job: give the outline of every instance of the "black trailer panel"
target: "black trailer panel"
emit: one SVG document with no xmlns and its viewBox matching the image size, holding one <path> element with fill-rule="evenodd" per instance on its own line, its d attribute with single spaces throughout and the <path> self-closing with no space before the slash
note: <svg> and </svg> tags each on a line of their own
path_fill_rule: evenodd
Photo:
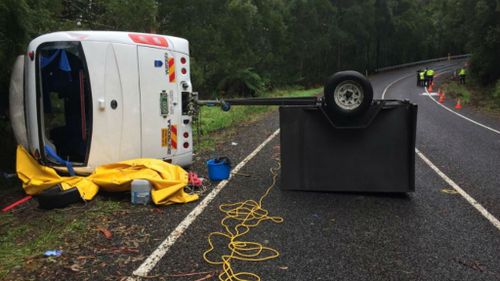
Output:
<svg viewBox="0 0 500 281">
<path fill-rule="evenodd" d="M 415 144 L 417 109 L 417 105 L 404 101 L 394 101 L 380 100 L 374 102 L 367 113 L 355 120 L 338 120 L 332 116 L 321 106 L 280 106 L 281 148 L 281 190 L 366 192 L 410 192 L 415 190 Z"/>
</svg>

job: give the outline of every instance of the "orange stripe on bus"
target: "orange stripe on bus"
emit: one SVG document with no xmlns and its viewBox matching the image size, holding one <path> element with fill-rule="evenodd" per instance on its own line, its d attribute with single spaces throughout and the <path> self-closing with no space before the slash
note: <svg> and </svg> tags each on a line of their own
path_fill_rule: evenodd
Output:
<svg viewBox="0 0 500 281">
<path fill-rule="evenodd" d="M 162 133 L 162 139 L 161 143 L 162 147 L 166 147 L 168 142 L 167 143 L 168 135 L 168 130 L 165 128 L 163 128 L 161 129 Z"/>
<path fill-rule="evenodd" d="M 177 129 L 176 125 L 172 125 L 171 128 L 171 144 L 173 149 L 177 149 Z"/>
<path fill-rule="evenodd" d="M 175 71 L 175 67 L 174 58 L 169 58 L 168 62 L 169 66 L 169 81 L 171 82 L 175 82 L 176 78 Z"/>
</svg>

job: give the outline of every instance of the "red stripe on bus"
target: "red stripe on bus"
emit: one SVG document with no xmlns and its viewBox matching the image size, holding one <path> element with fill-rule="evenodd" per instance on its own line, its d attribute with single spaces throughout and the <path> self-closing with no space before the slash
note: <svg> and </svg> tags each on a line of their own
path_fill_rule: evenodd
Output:
<svg viewBox="0 0 500 281">
<path fill-rule="evenodd" d="M 141 34 L 129 33 L 128 35 L 132 40 L 133 42 L 141 44 L 157 46 L 164 47 L 168 47 L 168 43 L 165 37 L 161 36 L 153 35 Z"/>
</svg>

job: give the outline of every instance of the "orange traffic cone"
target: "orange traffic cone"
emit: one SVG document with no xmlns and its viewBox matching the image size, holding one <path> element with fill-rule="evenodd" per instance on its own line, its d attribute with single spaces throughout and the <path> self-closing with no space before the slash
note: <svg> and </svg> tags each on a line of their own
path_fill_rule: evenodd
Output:
<svg viewBox="0 0 500 281">
<path fill-rule="evenodd" d="M 438 102 L 440 103 L 444 103 L 445 99 L 445 93 L 444 92 L 440 92 L 442 93 L 440 94 Z"/>
<path fill-rule="evenodd" d="M 430 93 L 434 90 L 432 89 L 433 83 L 430 83 L 428 88 L 428 92 Z"/>
<path fill-rule="evenodd" d="M 462 107 L 460 97 L 459 99 L 458 97 L 457 102 L 455 106 L 455 109 L 461 109 Z"/>
</svg>

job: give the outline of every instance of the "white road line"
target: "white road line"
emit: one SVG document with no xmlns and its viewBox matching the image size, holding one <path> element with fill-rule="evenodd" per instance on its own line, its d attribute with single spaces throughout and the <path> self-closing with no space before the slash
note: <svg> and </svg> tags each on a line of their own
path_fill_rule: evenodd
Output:
<svg viewBox="0 0 500 281">
<path fill-rule="evenodd" d="M 435 165 L 422 153 L 416 148 L 415 151 L 418 156 L 433 170 L 447 183 L 453 188 L 469 203 L 475 208 L 489 221 L 498 229 L 500 230 L 500 221 L 490 213 L 478 202 L 468 194 L 459 186 L 445 174 Z M 396 80 L 391 83 L 385 88 L 382 97 L 383 99 L 388 88 L 397 82 L 409 76 L 410 75 L 408 75 Z M 435 101 L 430 95 L 428 96 Z M 424 90 L 429 94 L 428 93 L 427 89 Z M 469 119 L 471 121 L 476 122 Z M 447 107 L 444 108 L 448 109 Z"/>
<path fill-rule="evenodd" d="M 439 96 L 439 93 L 434 92 L 430 92 L 430 93 L 425 92 L 420 94 L 422 96 L 429 96 L 427 95 L 434 96 Z"/>
<path fill-rule="evenodd" d="M 231 178 L 220 182 L 184 219 L 170 234 L 153 252 L 133 273 L 136 277 L 130 277 L 126 280 L 132 281 L 135 280 L 140 280 L 140 277 L 146 277 L 149 273 L 170 249 L 170 248 L 195 220 L 227 184 L 232 177 Z M 242 168 L 253 158 L 271 141 L 279 134 L 280 130 L 278 129 L 262 143 L 232 170 L 233 173 L 237 173 Z"/>
<path fill-rule="evenodd" d="M 443 108 L 466 120 L 471 122 L 475 124 L 491 131 L 495 133 L 500 134 L 500 131 L 496 130 L 497 129 L 492 128 L 480 123 L 454 111 L 440 103 L 433 98 L 429 95 L 428 95 L 430 99 Z M 425 87 L 424 86 L 426 93 L 429 93 Z"/>
<path fill-rule="evenodd" d="M 420 158 L 433 170 L 447 183 L 459 193 L 463 197 L 487 219 L 498 229 L 500 230 L 500 221 L 485 209 L 484 207 L 468 194 L 459 186 L 438 168 L 425 156 L 417 149 L 414 150 Z"/>
<path fill-rule="evenodd" d="M 392 82 L 385 87 L 382 94 L 381 99 L 385 99 L 385 95 L 388 89 L 394 84 L 406 78 L 412 76 L 410 75 L 415 75 L 413 74 L 408 74 Z"/>
<path fill-rule="evenodd" d="M 394 81 L 387 85 L 384 89 L 382 94 L 381 99 L 385 99 L 385 96 L 387 91 L 391 86 L 400 81 L 404 79 L 413 75 L 415 74 L 409 73 Z M 446 72 L 443 72 L 438 74 L 437 73 L 436 77 L 440 75 Z M 457 64 L 453 64 L 449 67 L 456 65 Z M 448 68 L 446 67 L 442 68 L 444 69 Z M 448 70 L 447 72 L 449 72 Z"/>
</svg>

